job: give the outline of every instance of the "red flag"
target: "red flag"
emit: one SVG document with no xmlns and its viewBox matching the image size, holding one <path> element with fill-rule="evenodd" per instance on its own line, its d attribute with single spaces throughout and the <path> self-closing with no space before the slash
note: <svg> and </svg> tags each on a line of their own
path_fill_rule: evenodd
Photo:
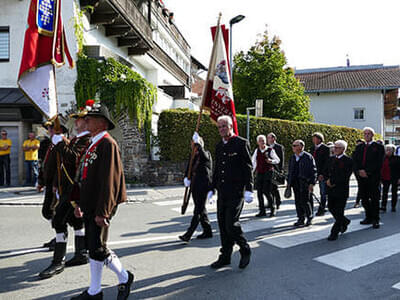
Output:
<svg viewBox="0 0 400 300">
<path fill-rule="evenodd" d="M 20 88 L 28 98 L 47 118 L 51 118 L 57 114 L 56 88 L 55 83 L 54 66 L 62 66 L 64 63 L 64 54 L 66 55 L 70 66 L 74 65 L 66 43 L 64 30 L 61 15 L 61 0 L 31 0 L 28 16 L 28 27 L 25 33 L 24 47 L 21 62 L 18 79 L 18 84 Z"/>
<path fill-rule="evenodd" d="M 203 107 L 210 111 L 210 116 L 212 120 L 217 121 L 218 117 L 222 115 L 228 115 L 232 118 L 233 124 L 233 129 L 236 135 L 238 134 L 236 115 L 233 96 L 229 67 L 228 54 L 226 45 L 228 32 L 226 28 L 221 26 L 219 24 L 216 28 L 213 48 L 210 61 L 210 64 L 207 76 L 204 97 Z M 225 42 L 223 36 L 225 32 Z"/>
</svg>

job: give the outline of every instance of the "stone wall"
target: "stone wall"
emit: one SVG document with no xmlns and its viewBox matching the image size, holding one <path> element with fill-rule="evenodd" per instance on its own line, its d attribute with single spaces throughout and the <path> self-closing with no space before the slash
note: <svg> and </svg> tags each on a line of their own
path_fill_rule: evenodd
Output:
<svg viewBox="0 0 400 300">
<path fill-rule="evenodd" d="M 144 184 L 152 186 L 171 185 L 182 184 L 186 163 L 174 163 L 162 161 L 152 161 L 148 152 L 147 154 L 144 130 L 145 129 L 139 130 L 136 122 L 130 122 L 126 115 L 119 117 L 117 129 L 113 130 L 112 134 L 116 139 L 121 149 L 122 158 L 123 162 L 125 175 L 127 183 L 134 184 Z"/>
</svg>

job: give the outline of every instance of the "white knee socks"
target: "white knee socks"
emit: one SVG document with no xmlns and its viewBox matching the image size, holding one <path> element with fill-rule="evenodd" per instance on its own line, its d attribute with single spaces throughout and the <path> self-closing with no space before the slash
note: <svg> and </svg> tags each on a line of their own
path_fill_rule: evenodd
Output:
<svg viewBox="0 0 400 300">
<path fill-rule="evenodd" d="M 98 261 L 91 259 L 89 259 L 90 265 L 90 286 L 88 290 L 89 295 L 94 295 L 98 294 L 101 290 L 101 284 L 102 274 L 104 263 L 103 261 Z"/>
<path fill-rule="evenodd" d="M 109 256 L 105 261 L 106 266 L 114 272 L 115 272 L 118 277 L 119 283 L 126 283 L 128 280 L 128 275 L 127 271 L 123 268 L 121 263 L 119 259 L 116 254 L 112 252 Z"/>
</svg>

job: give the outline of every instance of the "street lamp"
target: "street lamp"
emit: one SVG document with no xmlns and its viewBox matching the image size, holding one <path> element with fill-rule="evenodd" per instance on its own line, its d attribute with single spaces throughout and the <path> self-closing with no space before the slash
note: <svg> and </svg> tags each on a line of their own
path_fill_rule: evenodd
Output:
<svg viewBox="0 0 400 300">
<path fill-rule="evenodd" d="M 237 15 L 229 21 L 230 27 L 230 69 L 231 81 L 232 79 L 232 69 L 233 65 L 232 58 L 232 25 L 237 23 L 243 20 L 246 17 L 243 15 Z"/>
</svg>

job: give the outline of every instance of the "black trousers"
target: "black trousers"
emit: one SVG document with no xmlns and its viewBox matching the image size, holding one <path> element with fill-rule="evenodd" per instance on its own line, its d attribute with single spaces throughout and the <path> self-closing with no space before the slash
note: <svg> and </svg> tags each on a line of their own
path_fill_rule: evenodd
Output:
<svg viewBox="0 0 400 300">
<path fill-rule="evenodd" d="M 205 188 L 200 190 L 196 190 L 196 189 L 192 191 L 192 195 L 194 203 L 194 210 L 193 215 L 190 226 L 189 227 L 187 231 L 187 234 L 191 236 L 193 234 L 197 227 L 199 223 L 200 223 L 203 228 L 203 231 L 207 233 L 211 232 L 211 227 L 210 222 L 208 218 L 206 206 L 206 203 L 208 190 L 209 189 Z"/>
<path fill-rule="evenodd" d="M 398 179 L 392 179 L 394 180 L 382 181 L 383 186 L 382 197 L 382 207 L 386 208 L 387 204 L 389 187 L 391 186 L 391 190 L 392 196 L 391 204 L 392 208 L 396 208 L 396 206 L 398 198 Z"/>
<path fill-rule="evenodd" d="M 259 207 L 260 212 L 265 212 L 264 195 L 266 196 L 268 202 L 267 207 L 271 209 L 272 210 L 274 210 L 275 205 L 274 204 L 274 199 L 272 196 L 272 182 L 271 184 L 272 171 L 269 171 L 265 173 L 257 173 L 256 180 L 257 195 L 258 199 Z"/>
<path fill-rule="evenodd" d="M 310 219 L 313 217 L 313 207 L 312 198 L 309 191 L 307 183 L 301 180 L 297 179 L 295 179 L 292 185 L 294 193 L 296 210 L 297 216 L 299 220 L 305 220 L 305 218 Z"/>
<path fill-rule="evenodd" d="M 11 177 L 10 174 L 10 154 L 5 154 L 7 155 L 1 155 L 0 158 L 0 186 L 3 186 L 4 184 L 9 186 Z M 5 179 L 5 184 L 4 182 Z"/>
<path fill-rule="evenodd" d="M 84 211 L 84 215 L 85 235 L 86 243 L 89 253 L 89 257 L 94 260 L 103 262 L 111 253 L 107 246 L 108 235 L 108 231 L 110 226 L 106 227 L 99 227 L 95 222 L 95 218 L 94 214 L 86 214 Z"/>
<path fill-rule="evenodd" d="M 277 207 L 281 205 L 281 197 L 279 191 L 278 186 L 272 183 L 271 182 L 272 188 L 272 194 L 273 200 L 275 203 Z"/>
<path fill-rule="evenodd" d="M 347 198 L 345 194 L 340 192 L 330 191 L 332 192 L 328 192 L 328 208 L 335 220 L 335 222 L 331 230 L 332 233 L 339 233 L 340 230 L 343 225 L 348 225 L 349 221 L 344 215 L 345 205 L 346 207 Z"/>
<path fill-rule="evenodd" d="M 68 234 L 67 225 L 68 224 L 76 230 L 79 230 L 83 228 L 83 219 L 81 218 L 76 218 L 74 214 L 74 209 L 69 201 L 61 201 L 57 206 L 55 210 L 55 214 L 52 221 L 53 222 L 53 226 L 57 234 L 58 233 L 63 233 Z"/>
<path fill-rule="evenodd" d="M 53 192 L 52 185 L 46 185 L 45 188 L 45 194 L 43 203 L 42 208 L 42 215 L 45 219 L 50 220 L 53 218 L 54 212 L 54 208 L 55 196 Z"/>
<path fill-rule="evenodd" d="M 239 246 L 242 253 L 250 253 L 250 247 L 245 238 L 240 224 L 239 219 L 244 204 L 243 195 L 243 191 L 238 191 L 235 189 L 230 191 L 218 191 L 217 214 L 220 232 L 221 246 L 220 252 L 223 257 L 230 260 L 233 249 L 235 243 Z"/>
<path fill-rule="evenodd" d="M 370 221 L 375 222 L 373 221 L 379 222 L 379 202 L 380 196 L 379 185 L 380 181 L 375 178 L 369 178 L 360 178 L 359 185 L 360 196 L 362 201 L 362 205 L 365 210 L 366 219 Z"/>
</svg>

